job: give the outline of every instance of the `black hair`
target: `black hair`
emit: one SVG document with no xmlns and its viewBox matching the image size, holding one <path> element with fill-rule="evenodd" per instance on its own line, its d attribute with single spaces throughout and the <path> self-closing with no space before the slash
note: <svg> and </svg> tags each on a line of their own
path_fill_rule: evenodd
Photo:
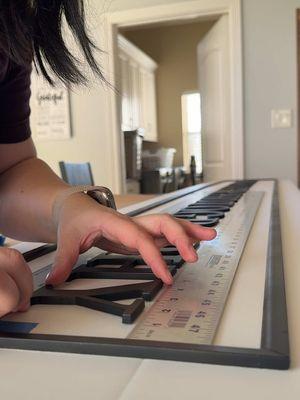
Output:
<svg viewBox="0 0 300 400">
<path fill-rule="evenodd" d="M 36 68 L 40 71 L 50 84 L 55 84 L 47 69 L 49 66 L 56 77 L 66 84 L 72 84 L 87 83 L 86 75 L 81 71 L 81 62 L 68 50 L 63 37 L 62 24 L 65 19 L 89 66 L 96 75 L 106 82 L 102 72 L 94 57 L 94 51 L 98 49 L 88 34 L 85 22 L 84 0 L 0 0 L 0 50 L 9 56 L 11 60 L 20 65 L 27 65 L 34 61 Z"/>
</svg>

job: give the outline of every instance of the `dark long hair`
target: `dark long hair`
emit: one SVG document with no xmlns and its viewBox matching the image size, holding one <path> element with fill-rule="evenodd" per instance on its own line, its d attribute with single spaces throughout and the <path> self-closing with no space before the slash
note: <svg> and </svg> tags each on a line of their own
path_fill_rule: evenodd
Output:
<svg viewBox="0 0 300 400">
<path fill-rule="evenodd" d="M 81 64 L 66 46 L 62 31 L 62 23 L 65 19 L 89 66 L 95 74 L 105 81 L 103 74 L 94 57 L 94 52 L 97 48 L 87 32 L 85 21 L 84 0 L 0 0 L 0 51 L 5 53 L 11 60 L 20 65 L 27 65 L 34 61 L 37 68 L 52 85 L 54 80 L 49 73 L 49 67 L 60 80 L 67 84 L 87 83 L 87 79 L 81 69 Z"/>
</svg>

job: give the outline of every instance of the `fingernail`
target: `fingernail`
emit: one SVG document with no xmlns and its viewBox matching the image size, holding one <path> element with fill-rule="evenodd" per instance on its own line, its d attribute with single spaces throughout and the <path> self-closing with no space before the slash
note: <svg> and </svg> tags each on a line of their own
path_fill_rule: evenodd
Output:
<svg viewBox="0 0 300 400">
<path fill-rule="evenodd" d="M 166 277 L 167 278 L 166 281 L 168 282 L 165 282 L 166 284 L 171 285 L 173 282 L 173 278 L 170 272 L 168 271 L 167 270 Z"/>
<path fill-rule="evenodd" d="M 45 281 L 46 283 L 51 274 L 51 270 L 50 273 L 49 271 L 45 278 Z"/>
<path fill-rule="evenodd" d="M 214 236 L 215 238 L 217 236 L 217 232 L 218 233 L 216 229 L 211 228 L 211 232 Z"/>
<path fill-rule="evenodd" d="M 192 257 L 192 259 L 196 261 L 197 259 L 198 261 L 198 255 L 193 245 L 190 245 L 190 253 Z"/>
<path fill-rule="evenodd" d="M 47 285 L 52 284 L 48 281 L 51 281 L 52 276 L 53 278 L 53 274 L 54 270 L 52 268 L 49 273 L 46 275 L 45 282 Z"/>
</svg>

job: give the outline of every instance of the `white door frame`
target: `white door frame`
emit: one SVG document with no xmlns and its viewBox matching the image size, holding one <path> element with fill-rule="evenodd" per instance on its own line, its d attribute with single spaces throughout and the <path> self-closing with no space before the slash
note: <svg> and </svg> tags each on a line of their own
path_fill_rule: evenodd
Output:
<svg viewBox="0 0 300 400">
<path fill-rule="evenodd" d="M 241 0 L 195 0 L 177 3 L 133 9 L 105 14 L 104 19 L 108 57 L 107 58 L 109 75 L 111 84 L 118 89 L 120 85 L 118 79 L 117 32 L 118 27 L 137 26 L 151 23 L 189 19 L 226 14 L 229 16 L 230 65 L 230 70 L 232 86 L 231 95 L 231 121 L 232 143 L 232 162 L 234 178 L 244 179 L 244 137 L 243 112 L 242 55 Z M 120 96 L 116 91 L 110 90 L 107 92 L 108 98 L 110 123 L 111 147 L 110 152 L 113 156 L 112 165 L 112 173 L 113 179 L 112 186 L 114 193 L 122 193 L 125 188 L 124 150 L 121 135 L 120 109 L 121 105 Z"/>
</svg>

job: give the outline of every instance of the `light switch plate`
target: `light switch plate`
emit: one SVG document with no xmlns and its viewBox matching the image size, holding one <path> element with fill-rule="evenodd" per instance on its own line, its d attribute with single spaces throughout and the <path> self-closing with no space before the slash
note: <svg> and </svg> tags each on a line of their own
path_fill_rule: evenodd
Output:
<svg viewBox="0 0 300 400">
<path fill-rule="evenodd" d="M 286 109 L 274 110 L 275 109 L 271 110 L 271 127 L 274 128 L 291 128 L 292 126 L 292 110 L 290 109 Z"/>
</svg>

